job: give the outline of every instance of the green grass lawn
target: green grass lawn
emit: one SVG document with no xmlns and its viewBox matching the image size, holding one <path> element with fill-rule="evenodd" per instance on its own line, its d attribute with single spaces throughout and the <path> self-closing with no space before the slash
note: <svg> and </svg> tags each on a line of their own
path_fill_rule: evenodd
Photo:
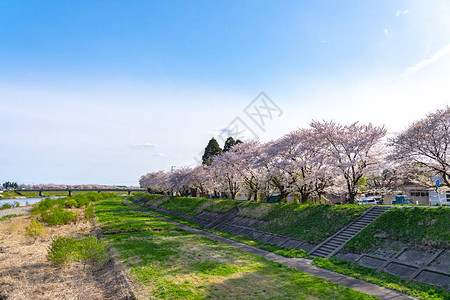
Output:
<svg viewBox="0 0 450 300">
<path fill-rule="evenodd" d="M 356 252 L 363 252 L 375 248 L 381 244 L 386 240 L 399 241 L 407 244 L 411 243 L 450 249 L 450 208 L 445 207 L 437 208 L 423 208 L 415 207 L 413 208 L 394 208 L 384 213 L 372 223 L 366 227 L 348 242 L 345 246 L 346 249 Z"/>
<path fill-rule="evenodd" d="M 120 257 L 129 271 L 129 275 L 138 287 L 137 297 L 143 299 L 290 299 L 375 299 L 369 296 L 333 283 L 298 271 L 280 264 L 274 263 L 260 257 L 248 254 L 239 250 L 188 232 L 182 231 L 172 225 L 134 210 L 123 203 L 121 197 L 103 200 L 96 205 L 96 213 L 110 243 L 118 250 Z"/>
</svg>

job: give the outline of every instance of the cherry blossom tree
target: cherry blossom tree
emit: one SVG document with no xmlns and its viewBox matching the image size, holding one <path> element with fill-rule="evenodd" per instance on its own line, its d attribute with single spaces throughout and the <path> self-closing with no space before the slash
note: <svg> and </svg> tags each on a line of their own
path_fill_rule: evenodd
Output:
<svg viewBox="0 0 450 300">
<path fill-rule="evenodd" d="M 163 171 L 154 172 L 148 173 L 142 176 L 139 181 L 141 187 L 146 189 L 150 192 L 154 193 L 169 194 L 173 194 L 173 189 L 169 181 L 169 176 L 170 174 Z"/>
<path fill-rule="evenodd" d="M 192 187 L 196 190 L 196 193 L 203 197 L 205 197 L 212 188 L 213 185 L 210 174 L 210 169 L 208 166 L 204 165 L 200 165 L 192 169 L 192 171 L 190 175 L 190 183 Z"/>
<path fill-rule="evenodd" d="M 393 149 L 392 154 L 388 157 L 391 161 L 395 162 L 408 173 L 408 177 L 414 182 L 427 186 L 433 186 L 430 177 L 438 175 L 441 180 L 443 185 L 450 186 L 450 107 L 448 107 L 429 114 L 425 118 L 416 122 L 411 125 L 404 131 L 391 140 L 390 144 Z"/>
<path fill-rule="evenodd" d="M 276 140 L 261 145 L 262 154 L 255 162 L 253 166 L 261 170 L 264 175 L 263 184 L 266 188 L 267 197 L 268 196 L 275 193 L 279 196 L 281 202 L 286 202 L 287 197 L 290 193 L 291 179 L 288 172 L 283 169 L 283 165 L 279 162 L 278 158 L 279 152 L 278 150 L 279 146 Z"/>
<path fill-rule="evenodd" d="M 248 200 L 252 199 L 257 200 L 263 184 L 263 170 L 255 165 L 254 162 L 262 157 L 262 147 L 258 141 L 253 140 L 245 143 L 238 143 L 226 152 L 227 158 L 227 165 L 239 174 L 242 182 L 242 188 L 246 189 L 247 193 L 247 198 Z"/>
<path fill-rule="evenodd" d="M 233 165 L 234 161 L 234 154 L 231 150 L 227 152 L 215 157 L 214 158 L 211 165 L 211 171 L 214 176 L 216 183 L 216 187 L 222 192 L 228 195 L 231 199 L 235 199 L 237 194 L 242 186 L 242 178 L 240 172 L 237 171 L 235 165 Z"/>
<path fill-rule="evenodd" d="M 201 165 L 194 168 L 184 167 L 173 171 L 169 176 L 168 180 L 173 192 L 185 196 L 189 195 L 196 197 L 197 195 L 204 196 L 206 195 L 208 190 L 211 186 L 210 173 L 209 167 L 205 165 Z"/>
<path fill-rule="evenodd" d="M 322 145 L 316 141 L 316 137 L 311 129 L 300 129 L 290 133 L 279 139 L 266 144 L 264 151 L 264 157 L 258 162 L 265 162 L 268 173 L 268 182 L 280 195 L 281 201 L 285 201 L 288 194 L 293 194 L 298 197 L 300 202 L 303 203 L 312 198 L 319 200 L 324 193 L 324 189 L 331 183 L 330 178 L 330 174 L 327 174 L 326 156 L 320 147 Z"/>
<path fill-rule="evenodd" d="M 338 182 L 341 181 L 346 188 L 349 202 L 354 203 L 355 197 L 358 193 L 358 182 L 367 174 L 374 173 L 378 173 L 382 167 L 383 157 L 383 147 L 381 147 L 381 140 L 386 134 L 386 128 L 374 126 L 370 123 L 366 125 L 359 125 L 358 122 L 348 125 L 342 125 L 332 121 L 322 121 L 324 122 L 313 121 L 310 125 L 313 130 L 317 140 L 322 143 L 322 147 L 326 152 L 329 160 L 330 170 L 336 177 L 335 186 L 343 186 Z"/>
<path fill-rule="evenodd" d="M 191 177 L 192 169 L 187 167 L 183 167 L 175 170 L 171 172 L 169 176 L 168 181 L 173 191 L 181 196 L 187 196 L 193 194 L 195 194 L 195 191 L 191 184 Z"/>
</svg>

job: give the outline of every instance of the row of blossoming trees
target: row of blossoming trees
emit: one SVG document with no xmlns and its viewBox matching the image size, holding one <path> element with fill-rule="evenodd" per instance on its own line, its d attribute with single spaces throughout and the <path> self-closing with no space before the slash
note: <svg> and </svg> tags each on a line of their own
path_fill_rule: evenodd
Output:
<svg viewBox="0 0 450 300">
<path fill-rule="evenodd" d="M 124 187 L 122 186 L 110 186 L 95 184 L 83 184 L 75 185 L 55 184 L 51 183 L 49 184 L 45 184 L 23 185 L 19 186 L 28 189 L 94 189 L 92 190 L 99 189 L 112 189 L 116 188 L 119 189 Z M 136 187 L 127 187 L 127 189 L 134 189 L 132 188 L 139 189 Z"/>
<path fill-rule="evenodd" d="M 397 187 L 407 181 L 430 186 L 430 176 L 437 175 L 442 178 L 444 184 L 449 185 L 449 151 L 450 108 L 446 107 L 413 124 L 406 130 L 392 139 L 386 140 L 386 129 L 369 124 L 363 126 L 358 123 L 342 125 L 332 121 L 313 121 L 308 129 L 300 129 L 289 133 L 279 139 L 265 143 L 250 141 L 233 146 L 231 150 L 215 157 L 210 165 L 201 165 L 194 168 L 182 168 L 169 173 L 161 171 L 149 173 L 140 177 L 140 185 L 150 192 L 181 195 L 225 197 L 234 199 L 238 193 L 244 193 L 248 199 L 259 199 L 263 196 L 278 194 L 282 201 L 292 194 L 301 204 L 310 199 L 323 202 L 325 193 L 345 194 L 349 202 L 353 203 L 358 193 L 367 188 L 385 189 Z"/>
</svg>

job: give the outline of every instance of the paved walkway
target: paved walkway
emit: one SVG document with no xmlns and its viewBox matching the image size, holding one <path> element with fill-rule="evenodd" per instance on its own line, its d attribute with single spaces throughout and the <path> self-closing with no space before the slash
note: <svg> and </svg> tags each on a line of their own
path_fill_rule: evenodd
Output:
<svg viewBox="0 0 450 300">
<path fill-rule="evenodd" d="M 376 285 L 324 269 L 312 265 L 311 261 L 303 258 L 288 258 L 257 248 L 241 243 L 195 228 L 188 226 L 149 212 L 143 209 L 130 204 L 125 198 L 124 203 L 135 209 L 140 211 L 148 215 L 172 224 L 183 230 L 197 234 L 218 242 L 228 245 L 241 250 L 245 252 L 263 257 L 271 261 L 283 264 L 296 269 L 302 272 L 306 273 L 331 281 L 335 283 L 361 292 L 381 299 L 391 300 L 416 299 L 416 298 Z"/>
</svg>

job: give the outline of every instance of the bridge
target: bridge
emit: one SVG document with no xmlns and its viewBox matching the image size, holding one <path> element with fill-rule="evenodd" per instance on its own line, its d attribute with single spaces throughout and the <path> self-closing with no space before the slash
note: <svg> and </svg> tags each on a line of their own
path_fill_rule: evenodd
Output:
<svg viewBox="0 0 450 300">
<path fill-rule="evenodd" d="M 132 192 L 143 192 L 147 191 L 145 189 L 131 188 L 108 188 L 88 189 L 84 189 L 68 188 L 66 189 L 14 189 L 14 193 L 15 192 L 19 194 L 23 192 L 39 192 L 39 196 L 41 196 L 42 197 L 44 192 L 68 192 L 68 196 L 72 196 L 72 192 L 78 191 L 83 192 L 93 191 L 98 193 L 103 192 L 127 192 L 129 196 Z"/>
</svg>

